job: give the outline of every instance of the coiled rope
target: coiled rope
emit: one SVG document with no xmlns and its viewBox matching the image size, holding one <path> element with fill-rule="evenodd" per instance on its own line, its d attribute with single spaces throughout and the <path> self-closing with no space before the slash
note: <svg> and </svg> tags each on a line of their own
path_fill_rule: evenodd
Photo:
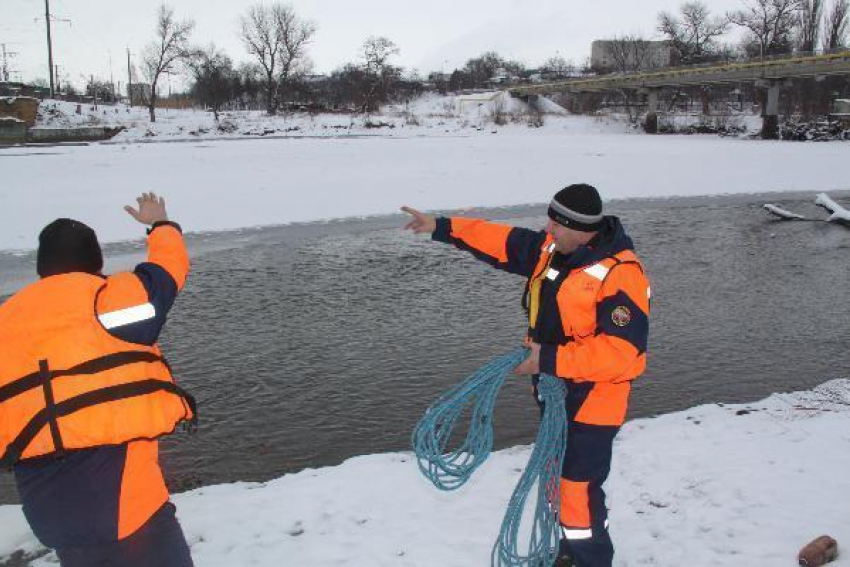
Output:
<svg viewBox="0 0 850 567">
<path fill-rule="evenodd" d="M 549 567 L 557 557 L 559 538 L 559 486 L 562 462 L 566 448 L 566 414 L 564 400 L 567 391 L 564 381 L 548 375 L 542 375 L 537 389 L 544 403 L 544 413 L 529 462 L 512 495 L 491 555 L 491 565 L 501 567 Z M 421 473 L 441 490 L 455 490 L 467 482 L 475 470 L 489 457 L 493 447 L 493 421 L 496 398 L 507 377 L 528 355 L 527 349 L 519 349 L 493 360 L 444 394 L 430 406 L 413 431 L 412 444 Z M 518 549 L 521 523 L 529 495 L 536 482 L 537 497 L 527 554 L 521 555 Z M 472 412 L 467 434 L 456 449 L 448 449 L 456 423 L 468 408 Z"/>
<path fill-rule="evenodd" d="M 562 465 L 567 443 L 567 418 L 564 400 L 567 392 L 565 381 L 546 374 L 540 376 L 538 391 L 544 403 L 544 412 L 529 461 L 514 490 L 504 517 L 499 535 L 491 555 L 491 565 L 502 567 L 547 567 L 553 564 L 558 555 L 560 536 L 559 516 L 560 508 L 560 482 Z M 536 482 L 537 488 L 537 499 L 527 551 L 523 556 L 518 548 L 521 524 L 527 500 Z"/>
<path fill-rule="evenodd" d="M 466 483 L 474 472 L 490 455 L 493 445 L 493 421 L 495 401 L 507 375 L 527 357 L 526 349 L 519 349 L 493 360 L 438 398 L 427 410 L 413 431 L 412 444 L 422 474 L 441 490 L 454 490 Z M 472 413 L 467 433 L 461 445 L 451 451 L 447 448 L 457 422 L 470 406 Z"/>
</svg>

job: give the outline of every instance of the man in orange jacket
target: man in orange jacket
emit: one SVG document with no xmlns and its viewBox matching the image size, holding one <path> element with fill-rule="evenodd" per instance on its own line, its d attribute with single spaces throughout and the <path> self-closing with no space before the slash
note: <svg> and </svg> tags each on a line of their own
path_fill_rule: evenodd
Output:
<svg viewBox="0 0 850 567">
<path fill-rule="evenodd" d="M 62 567 L 120 566 L 125 567 L 192 567 L 191 556 L 168 493 L 158 461 L 158 437 L 173 432 L 180 422 L 193 422 L 197 416 L 193 398 L 177 386 L 156 342 L 167 315 L 188 274 L 189 261 L 179 225 L 168 220 L 164 200 L 151 193 L 138 198 L 138 209 L 125 207 L 129 215 L 148 226 L 148 259 L 131 271 L 104 277 L 101 249 L 94 231 L 79 221 L 58 218 L 40 233 L 36 267 L 41 280 L 24 288 L 0 306 L 0 460 L 3 466 L 13 466 L 24 512 L 35 535 L 46 546 L 56 550 Z"/>
<path fill-rule="evenodd" d="M 650 292 L 647 278 L 618 217 L 603 215 L 601 198 L 594 187 L 583 184 L 568 186 L 555 195 L 548 208 L 549 221 L 542 232 L 466 218 L 435 218 L 405 206 L 401 209 L 414 217 L 405 227 L 417 233 L 430 233 L 435 241 L 452 244 L 496 268 L 527 278 L 523 304 L 528 316 L 529 331 L 524 343 L 530 348 L 529 358 L 517 369 L 517 373 L 531 375 L 538 404 L 536 388 L 540 372 L 556 376 L 567 381 L 568 441 L 560 486 L 562 541 L 558 565 L 584 567 L 611 567 L 614 552 L 609 533 L 603 485 L 609 473 L 613 441 L 625 418 L 632 381 L 645 371 Z"/>
</svg>

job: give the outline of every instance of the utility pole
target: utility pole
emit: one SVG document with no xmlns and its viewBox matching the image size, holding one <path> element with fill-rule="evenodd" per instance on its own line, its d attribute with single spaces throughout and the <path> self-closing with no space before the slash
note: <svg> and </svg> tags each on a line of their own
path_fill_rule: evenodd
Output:
<svg viewBox="0 0 850 567">
<path fill-rule="evenodd" d="M 49 0 L 45 0 L 45 13 L 47 36 L 49 62 L 50 92 L 51 98 L 55 97 L 54 75 L 53 74 L 54 70 L 53 57 L 51 33 L 51 20 L 49 4 Z"/>
<path fill-rule="evenodd" d="M 113 72 L 112 62 L 111 51 L 109 51 L 109 61 L 110 79 L 110 83 L 111 103 L 114 104 L 116 99 L 115 92 L 115 84 Z"/>
<path fill-rule="evenodd" d="M 132 79 L 131 57 L 129 48 L 127 48 L 127 68 L 128 74 L 127 91 L 130 107 L 133 107 Z"/>
</svg>

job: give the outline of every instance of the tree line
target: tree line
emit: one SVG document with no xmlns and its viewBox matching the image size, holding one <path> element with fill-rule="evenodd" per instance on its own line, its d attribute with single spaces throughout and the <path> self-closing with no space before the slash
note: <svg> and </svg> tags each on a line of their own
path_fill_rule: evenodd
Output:
<svg viewBox="0 0 850 567">
<path fill-rule="evenodd" d="M 282 3 L 252 5 L 239 19 L 239 34 L 250 60 L 236 66 L 230 56 L 212 44 L 201 47 L 190 44 L 194 21 L 177 19 L 172 8 L 163 4 L 158 9 L 155 39 L 143 49 L 141 72 L 150 87 L 145 103 L 154 122 L 160 84 L 164 76 L 181 72 L 190 73 L 192 98 L 218 115 L 223 108 L 241 105 L 260 106 L 272 115 L 294 103 L 307 108 L 371 112 L 386 103 L 408 100 L 428 88 L 444 92 L 484 88 L 525 80 L 550 80 L 615 71 L 626 72 L 651 66 L 648 58 L 653 42 L 639 36 L 619 36 L 608 42 L 615 65 L 609 69 L 595 68 L 589 59 L 579 66 L 560 56 L 550 58 L 537 69 L 528 69 L 522 62 L 505 59 L 494 51 L 469 59 L 464 66 L 449 73 L 431 73 L 425 80 L 414 72 L 407 74 L 392 61 L 401 53 L 398 46 L 386 36 L 367 37 L 353 60 L 326 76 L 313 75 L 309 51 L 318 26 L 298 15 L 292 6 Z M 686 65 L 801 52 L 838 49 L 847 46 L 850 0 L 794 0 L 742 0 L 742 9 L 714 16 L 705 2 L 698 0 L 683 3 L 678 13 L 659 12 L 657 30 L 672 53 L 671 64 Z M 737 46 L 721 40 L 735 26 L 745 30 L 743 38 Z M 103 88 L 93 81 L 90 89 Z"/>
<path fill-rule="evenodd" d="M 707 3 L 697 0 L 683 3 L 676 14 L 665 11 L 658 14 L 657 30 L 671 50 L 670 64 L 674 66 L 757 59 L 798 53 L 829 52 L 847 48 L 850 19 L 850 0 L 834 0 L 828 5 L 826 0 L 743 0 L 743 8 L 717 15 L 711 13 Z M 640 35 L 619 35 L 608 44 L 613 64 L 604 69 L 596 68 L 594 72 L 630 72 L 654 67 L 651 57 L 653 42 Z M 737 43 L 722 42 L 722 38 L 735 27 L 744 30 L 743 38 Z"/>
</svg>

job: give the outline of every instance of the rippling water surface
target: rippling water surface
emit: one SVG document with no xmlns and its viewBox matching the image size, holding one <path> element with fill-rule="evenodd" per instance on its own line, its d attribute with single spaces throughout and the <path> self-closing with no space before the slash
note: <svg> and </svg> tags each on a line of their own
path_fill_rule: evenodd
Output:
<svg viewBox="0 0 850 567">
<path fill-rule="evenodd" d="M 163 459 L 171 487 L 178 490 L 206 484 L 243 480 L 263 480 L 308 467 L 332 465 L 354 455 L 407 449 L 411 428 L 430 400 L 492 357 L 517 346 L 525 327 L 519 303 L 524 283 L 521 278 L 497 272 L 454 249 L 401 231 L 402 218 L 395 217 L 248 230 L 229 234 L 189 235 L 194 267 L 186 289 L 177 302 L 161 342 L 181 381 L 200 401 L 202 425 L 197 436 L 177 435 L 163 442 Z M 651 276 L 653 293 L 649 370 L 635 385 L 630 416 L 637 417 L 683 409 L 700 403 L 754 401 L 773 392 L 808 388 L 826 380 L 850 374 L 848 257 L 850 230 L 825 223 L 781 223 L 768 220 L 759 205 L 767 200 L 820 217 L 808 195 L 619 201 L 610 205 L 623 219 Z M 532 441 L 538 415 L 524 377 L 507 383 L 497 409 L 497 443 L 500 447 Z M 482 211 L 488 217 L 534 228 L 543 225 L 544 206 Z M 26 278 L 33 265 L 32 255 L 14 256 L 0 255 L 5 294 Z M 131 264 L 140 258 L 138 246 L 124 244 L 106 247 L 114 265 Z M 16 501 L 11 475 L 0 475 L 0 503 Z"/>
</svg>

